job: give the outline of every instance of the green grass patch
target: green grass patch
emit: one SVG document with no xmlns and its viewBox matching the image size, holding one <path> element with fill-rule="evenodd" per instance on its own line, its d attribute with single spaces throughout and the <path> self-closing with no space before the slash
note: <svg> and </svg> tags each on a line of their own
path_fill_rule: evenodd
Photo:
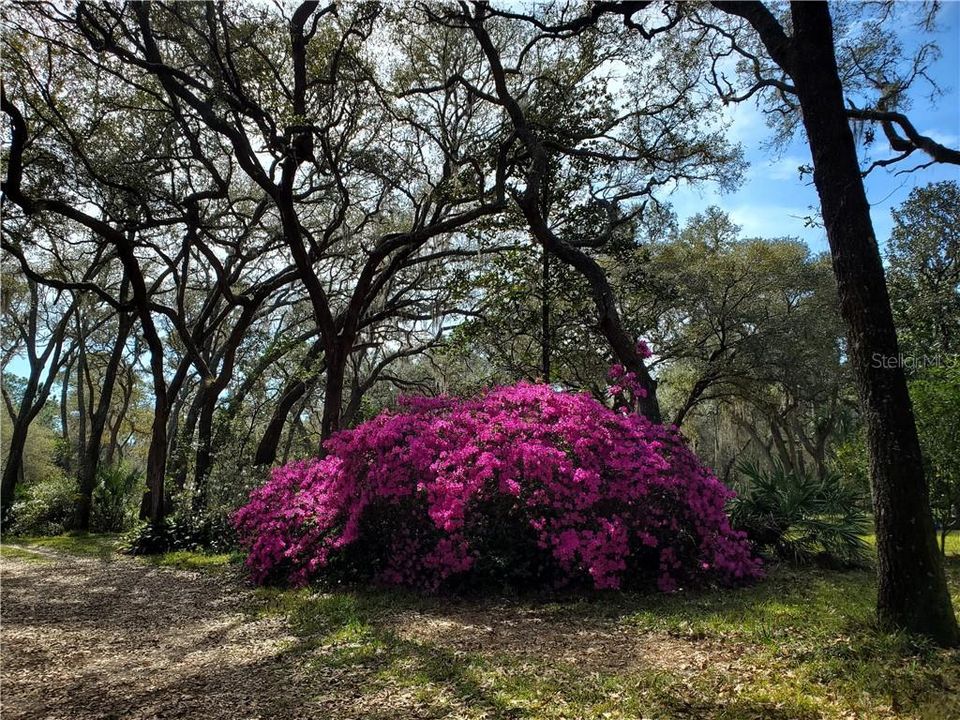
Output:
<svg viewBox="0 0 960 720">
<path fill-rule="evenodd" d="M 236 553 L 207 553 L 199 551 L 190 551 L 182 550 L 151 556 L 139 556 L 144 561 L 162 567 L 169 567 L 178 569 L 211 572 L 221 571 L 242 561 L 243 556 Z"/>
<path fill-rule="evenodd" d="M 96 558 L 106 561 L 114 560 L 119 548 L 119 536 L 110 534 L 70 533 L 57 536 L 27 536 L 15 538 L 15 544 L 30 548 L 40 548 L 70 554 Z"/>
<path fill-rule="evenodd" d="M 10 553 L 19 553 L 25 556 L 38 557 L 37 553 L 30 553 L 29 548 L 44 549 L 62 553 L 95 558 L 108 562 L 115 560 L 122 550 L 122 541 L 120 535 L 106 534 L 69 533 L 59 536 L 17 536 L 12 544 L 7 544 L 2 547 L 10 548 Z M 218 554 L 184 550 L 149 556 L 138 556 L 137 560 L 157 566 L 188 570 L 211 572 L 220 572 L 243 561 L 243 555 L 236 553 L 226 553 Z M 10 557 L 19 557 L 22 555 L 11 554 Z"/>
<path fill-rule="evenodd" d="M 946 556 L 956 555 L 960 555 L 960 531 L 955 530 L 948 533 L 945 540 L 944 547 Z M 874 532 L 864 536 L 864 539 L 871 548 L 875 548 L 876 544 L 876 536 Z M 937 538 L 937 544 L 939 548 L 941 539 L 938 531 Z"/>
<path fill-rule="evenodd" d="M 330 687 L 330 693 L 347 693 L 363 702 L 387 703 L 382 717 L 548 718 L 676 718 L 792 720 L 861 717 L 960 718 L 960 652 L 939 650 L 917 637 L 881 632 L 874 620 L 875 580 L 871 571 L 843 572 L 775 567 L 765 581 L 743 589 L 639 595 L 605 594 L 547 600 L 507 598 L 477 600 L 423 597 L 404 592 L 372 590 L 258 589 L 259 613 L 285 615 L 297 640 L 289 648 L 321 685 L 325 678 L 351 678 L 349 687 Z M 950 557 L 947 570 L 955 597 L 960 595 L 960 557 Z"/>
<path fill-rule="evenodd" d="M 0 545 L 0 557 L 4 558 L 13 559 L 29 562 L 43 563 L 49 561 L 43 555 L 14 545 L 6 544 Z"/>
</svg>

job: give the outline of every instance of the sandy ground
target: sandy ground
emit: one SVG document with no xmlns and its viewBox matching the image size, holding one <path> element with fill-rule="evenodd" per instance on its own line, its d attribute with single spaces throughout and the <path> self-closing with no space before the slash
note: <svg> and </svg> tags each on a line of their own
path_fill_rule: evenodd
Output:
<svg viewBox="0 0 960 720">
<path fill-rule="evenodd" d="M 157 568 L 125 558 L 110 562 L 38 551 L 39 559 L 2 558 L 2 627 L 2 684 L 0 688 L 3 720 L 41 719 L 85 720 L 95 718 L 225 718 L 321 717 L 302 706 L 294 710 L 298 681 L 295 659 L 283 651 L 291 642 L 280 619 L 258 619 L 246 611 L 248 590 L 234 578 Z"/>
</svg>

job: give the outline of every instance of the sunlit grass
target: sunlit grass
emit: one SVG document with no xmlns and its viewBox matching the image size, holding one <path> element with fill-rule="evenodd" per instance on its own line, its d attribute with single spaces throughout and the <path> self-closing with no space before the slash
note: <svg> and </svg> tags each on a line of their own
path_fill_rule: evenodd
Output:
<svg viewBox="0 0 960 720">
<path fill-rule="evenodd" d="M 69 533 L 58 536 L 17 536 L 2 547 L 9 553 L 20 553 L 35 557 L 43 557 L 34 552 L 30 552 L 30 548 L 51 550 L 56 552 L 87 557 L 94 557 L 106 562 L 114 561 L 122 552 L 122 544 L 120 536 L 111 534 Z M 153 556 L 141 556 L 136 560 L 163 567 L 201 571 L 219 571 L 233 564 L 242 562 L 242 555 L 235 553 L 224 553 L 218 554 L 181 550 Z"/>
<path fill-rule="evenodd" d="M 242 556 L 235 553 L 207 553 L 199 551 L 180 550 L 153 556 L 141 556 L 143 561 L 160 566 L 186 570 L 207 571 L 219 571 L 242 561 Z"/>
<path fill-rule="evenodd" d="M 51 550 L 58 552 L 96 558 L 106 561 L 113 560 L 119 548 L 119 536 L 110 534 L 69 533 L 58 536 L 18 536 L 13 538 L 13 542 L 28 548 L 32 547 Z"/>
<path fill-rule="evenodd" d="M 875 620 L 875 577 L 870 570 L 844 572 L 778 567 L 761 583 L 742 589 L 639 595 L 617 594 L 576 597 L 474 600 L 424 597 L 405 592 L 372 590 L 258 589 L 260 612 L 285 615 L 297 640 L 288 651 L 301 655 L 304 668 L 318 679 L 348 674 L 358 686 L 350 691 L 361 698 L 401 698 L 416 705 L 417 717 L 576 718 L 713 718 L 730 720 L 911 717 L 941 719 L 960 717 L 960 652 L 937 649 L 921 638 L 881 631 Z M 592 652 L 591 643 L 604 636 L 624 645 L 613 667 Z M 955 601 L 960 605 L 960 555 L 949 555 L 946 567 Z M 447 629 L 425 639 L 408 634 L 424 618 Z M 556 636 L 574 639 L 571 644 L 549 642 Z M 516 629 L 532 623 L 532 636 Z M 475 643 L 455 638 L 473 633 Z"/>
<path fill-rule="evenodd" d="M 27 562 L 36 562 L 41 563 L 49 561 L 43 555 L 14 545 L 6 544 L 0 545 L 0 557 L 5 558 L 21 560 Z"/>
</svg>

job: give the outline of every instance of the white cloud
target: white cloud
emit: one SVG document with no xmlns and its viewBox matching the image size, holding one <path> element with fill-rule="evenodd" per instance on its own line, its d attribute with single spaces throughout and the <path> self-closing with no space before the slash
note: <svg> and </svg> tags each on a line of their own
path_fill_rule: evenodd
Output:
<svg viewBox="0 0 960 720">
<path fill-rule="evenodd" d="M 676 189 L 665 199 L 672 204 L 675 211 L 680 219 L 683 220 L 692 215 L 701 212 L 711 205 L 723 206 L 726 201 L 714 184 L 701 184 L 697 185 L 683 185 Z"/>
<path fill-rule="evenodd" d="M 727 209 L 734 222 L 742 227 L 742 236 L 747 237 L 762 237 L 769 238 L 790 236 L 801 238 L 816 251 L 824 250 L 826 246 L 824 231 L 820 228 L 807 226 L 807 218 L 814 215 L 815 210 L 807 207 L 770 204 L 741 203 Z"/>
<path fill-rule="evenodd" d="M 956 149 L 960 144 L 960 136 L 954 133 L 944 132 L 934 129 L 923 130 L 921 134 L 929 137 L 936 142 L 947 147 Z"/>
<path fill-rule="evenodd" d="M 772 159 L 764 163 L 754 163 L 751 170 L 760 179 L 796 182 L 800 181 L 799 168 L 804 165 L 810 165 L 810 159 L 796 155 L 787 155 L 778 159 Z"/>
</svg>

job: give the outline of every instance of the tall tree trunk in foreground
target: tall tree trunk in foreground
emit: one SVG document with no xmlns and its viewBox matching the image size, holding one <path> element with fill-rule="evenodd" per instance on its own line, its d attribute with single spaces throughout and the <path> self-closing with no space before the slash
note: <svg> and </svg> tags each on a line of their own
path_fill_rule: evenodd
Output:
<svg viewBox="0 0 960 720">
<path fill-rule="evenodd" d="M 853 137 L 845 111 L 842 87 L 836 63 L 831 20 L 827 3 L 791 3 L 795 32 L 790 62 L 814 164 L 814 180 L 819 195 L 837 283 L 842 314 L 848 326 L 849 350 L 866 419 L 876 525 L 879 581 L 878 612 L 881 622 L 925 634 L 943 644 L 956 644 L 960 637 L 936 542 L 919 443 L 904 371 L 895 360 L 900 355 L 880 254 L 872 224 Z"/>
</svg>

